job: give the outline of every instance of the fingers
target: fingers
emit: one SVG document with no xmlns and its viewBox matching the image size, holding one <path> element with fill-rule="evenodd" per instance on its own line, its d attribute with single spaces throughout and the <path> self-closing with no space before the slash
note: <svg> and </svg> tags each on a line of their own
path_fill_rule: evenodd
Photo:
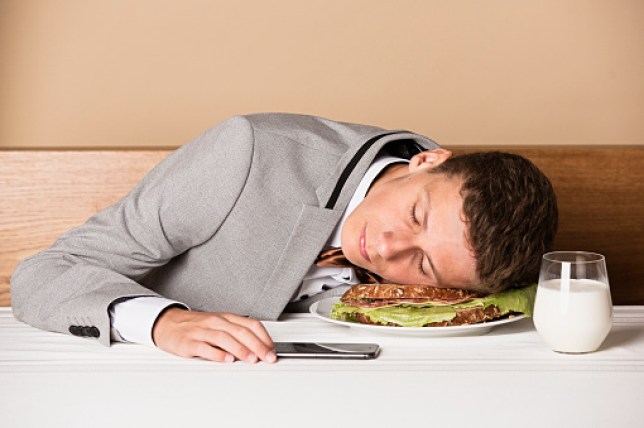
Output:
<svg viewBox="0 0 644 428">
<path fill-rule="evenodd" d="M 230 363 L 234 361 L 235 357 L 228 353 L 223 350 L 213 347 L 208 344 L 203 342 L 195 341 L 193 344 L 193 349 L 194 351 L 192 357 L 197 357 L 208 360 L 218 362 L 223 362 Z"/>
<path fill-rule="evenodd" d="M 261 352 L 258 349 L 257 342 L 261 343 L 257 337 L 254 341 L 250 336 L 251 334 L 247 329 L 246 332 L 237 329 L 245 329 L 242 327 L 234 326 L 235 331 L 214 330 L 206 329 L 201 330 L 199 334 L 195 336 L 195 340 L 209 345 L 214 348 L 218 348 L 232 355 L 238 360 L 253 364 L 258 361 L 258 354 L 264 356 L 267 351 Z"/>
<path fill-rule="evenodd" d="M 258 320 L 233 314 L 224 313 L 220 315 L 230 322 L 234 323 L 247 328 L 253 332 L 265 345 L 271 349 L 274 349 L 274 344 L 270 336 L 262 323 Z"/>
<path fill-rule="evenodd" d="M 255 363 L 258 359 L 269 362 L 274 362 L 276 358 L 273 349 L 273 343 L 263 326 L 259 321 L 246 318 L 231 314 L 221 314 L 223 319 L 221 323 L 217 322 L 214 331 L 201 331 L 208 336 L 200 338 L 233 354 L 237 359 L 251 363 Z"/>
</svg>

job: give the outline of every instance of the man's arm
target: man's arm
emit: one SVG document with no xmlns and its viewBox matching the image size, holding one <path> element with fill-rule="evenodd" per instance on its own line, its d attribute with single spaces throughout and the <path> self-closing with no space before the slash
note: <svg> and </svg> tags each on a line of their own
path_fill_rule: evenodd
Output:
<svg viewBox="0 0 644 428">
<path fill-rule="evenodd" d="M 122 200 L 95 215 L 84 224 L 64 234 L 49 248 L 21 262 L 11 278 L 12 305 L 16 317 L 38 328 L 67 333 L 80 330 L 76 326 L 92 326 L 102 344 L 110 345 L 110 324 L 108 309 L 112 302 L 128 297 L 159 296 L 155 292 L 140 285 L 137 281 L 153 269 L 166 263 L 174 257 L 206 241 L 214 235 L 237 201 L 250 169 L 254 141 L 252 128 L 245 118 L 234 118 L 208 131 L 194 141 L 180 148 L 157 166 Z M 204 332 L 202 340 L 215 346 L 220 342 Z M 164 335 L 158 346 L 173 353 L 172 345 L 161 345 L 169 335 Z M 219 327 L 233 329 L 232 335 L 240 333 L 237 327 L 215 323 Z M 256 346 L 257 355 L 264 356 L 270 349 Z M 220 346 L 227 351 L 225 339 Z"/>
<path fill-rule="evenodd" d="M 159 343 L 159 349 L 184 357 L 197 357 L 220 362 L 232 362 L 236 359 L 254 364 L 259 359 L 268 362 L 273 362 L 277 359 L 272 351 L 274 344 L 263 326 L 259 321 L 227 313 L 189 312 L 189 308 L 181 303 L 158 297 L 139 297 L 115 303 L 110 308 L 110 315 L 112 326 L 112 336 L 117 335 L 119 340 L 154 346 Z"/>
</svg>

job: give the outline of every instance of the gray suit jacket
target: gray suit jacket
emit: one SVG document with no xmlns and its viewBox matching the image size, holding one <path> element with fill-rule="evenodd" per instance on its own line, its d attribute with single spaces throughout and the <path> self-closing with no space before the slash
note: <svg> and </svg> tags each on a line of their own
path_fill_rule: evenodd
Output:
<svg viewBox="0 0 644 428">
<path fill-rule="evenodd" d="M 374 127 L 336 122 L 316 117 L 285 114 L 260 114 L 232 118 L 213 128 L 171 154 L 156 167 L 122 200 L 91 217 L 86 223 L 64 234 L 49 248 L 21 262 L 12 276 L 11 287 L 13 310 L 16 317 L 38 328 L 96 338 L 106 345 L 110 344 L 108 307 L 114 302 L 127 297 L 160 295 L 184 302 L 194 310 L 231 312 L 267 320 L 276 319 L 287 304 L 339 220 L 361 178 L 380 149 L 408 158 L 419 151 L 439 147 L 431 139 L 405 131 L 388 131 Z"/>
</svg>

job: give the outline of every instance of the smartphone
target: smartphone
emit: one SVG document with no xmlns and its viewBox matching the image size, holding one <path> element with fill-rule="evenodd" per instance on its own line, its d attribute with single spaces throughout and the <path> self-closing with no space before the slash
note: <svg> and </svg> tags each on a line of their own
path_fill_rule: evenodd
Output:
<svg viewBox="0 0 644 428">
<path fill-rule="evenodd" d="M 380 348 L 378 344 L 366 343 L 330 343 L 308 342 L 274 342 L 277 357 L 286 358 L 312 358 L 335 359 L 372 359 L 378 356 Z"/>
</svg>

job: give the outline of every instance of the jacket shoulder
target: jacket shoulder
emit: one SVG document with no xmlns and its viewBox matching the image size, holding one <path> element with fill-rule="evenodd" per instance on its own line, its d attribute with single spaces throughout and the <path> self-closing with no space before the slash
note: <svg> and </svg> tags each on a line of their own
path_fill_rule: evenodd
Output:
<svg viewBox="0 0 644 428">
<path fill-rule="evenodd" d="M 322 150 L 339 154 L 344 152 L 352 147 L 360 145 L 371 136 L 379 134 L 386 130 L 373 126 L 356 124 L 336 121 L 320 117 L 308 115 L 284 113 L 261 113 L 244 116 L 249 122 L 257 135 L 288 138 L 302 144 L 315 147 Z"/>
</svg>

